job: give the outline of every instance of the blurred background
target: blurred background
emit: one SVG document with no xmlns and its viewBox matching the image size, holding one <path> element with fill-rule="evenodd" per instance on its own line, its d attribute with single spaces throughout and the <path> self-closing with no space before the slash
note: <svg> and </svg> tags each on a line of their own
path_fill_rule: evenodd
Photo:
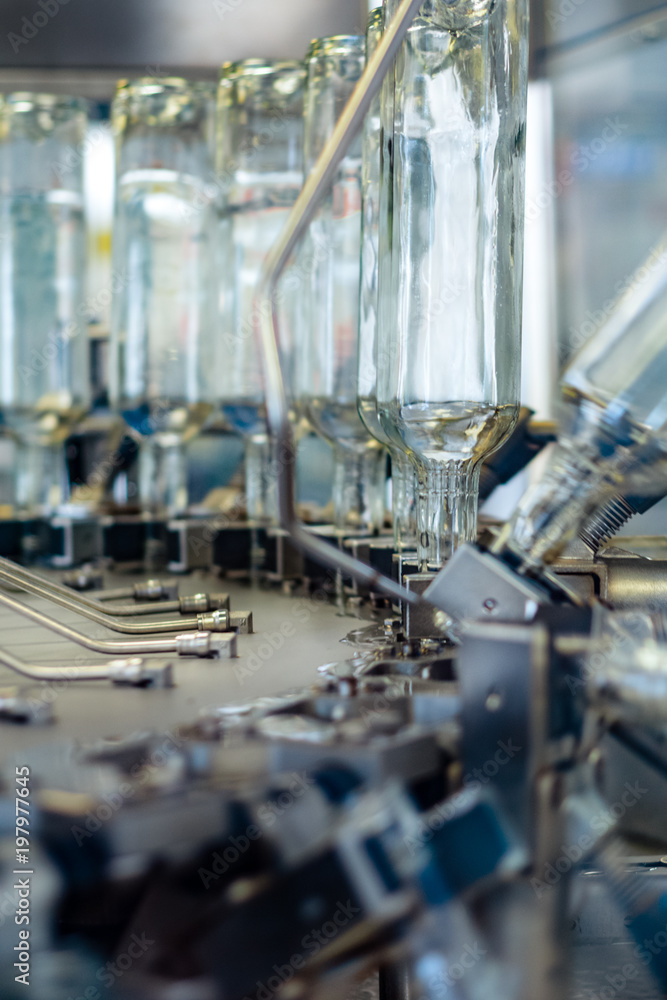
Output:
<svg viewBox="0 0 667 1000">
<path fill-rule="evenodd" d="M 536 0 L 532 7 L 531 77 L 528 125 L 527 214 L 524 331 L 523 401 L 543 417 L 554 416 L 554 388 L 559 370 L 571 354 L 601 325 L 612 303 L 667 227 L 667 196 L 664 181 L 667 152 L 667 4 L 638 0 Z M 312 37 L 363 32 L 368 7 L 357 0 L 285 0 L 279 5 L 263 0 L 141 0 L 5 0 L 0 8 L 0 91 L 41 90 L 86 96 L 93 103 L 93 120 L 84 150 L 89 251 L 88 295 L 90 333 L 97 413 L 103 413 L 106 401 L 106 340 L 109 315 L 110 255 L 114 162 L 113 140 L 108 120 L 110 100 L 118 77 L 179 75 L 215 80 L 223 61 L 251 56 L 301 57 Z M 232 475 L 241 455 L 238 441 L 210 431 L 192 445 L 190 483 L 193 501 Z M 325 444 L 314 438 L 309 464 L 319 470 L 313 498 L 321 503 L 327 494 L 330 463 Z M 11 445 L 0 437 L 0 478 L 11 468 Z M 517 496 L 515 487 L 495 498 L 497 514 Z M 665 517 L 660 505 L 649 516 L 663 529 Z M 632 531 L 650 529 L 634 522 Z"/>
</svg>

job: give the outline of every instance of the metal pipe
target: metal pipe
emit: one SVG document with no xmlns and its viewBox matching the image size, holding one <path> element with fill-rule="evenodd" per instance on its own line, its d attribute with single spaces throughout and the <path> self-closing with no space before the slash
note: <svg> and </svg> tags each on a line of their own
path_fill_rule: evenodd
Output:
<svg viewBox="0 0 667 1000">
<path fill-rule="evenodd" d="M 421 603 L 423 599 L 354 558 L 316 537 L 299 522 L 295 508 L 293 467 L 296 455 L 279 357 L 280 337 L 278 315 L 274 300 L 279 278 L 314 216 L 317 206 L 329 189 L 336 170 L 351 142 L 360 130 L 370 105 L 393 61 L 423 0 L 402 0 L 396 14 L 389 24 L 320 156 L 315 167 L 307 179 L 280 236 L 267 255 L 254 299 L 261 337 L 266 383 L 268 425 L 277 443 L 278 464 L 277 477 L 278 508 L 281 524 L 290 534 L 295 544 L 318 561 L 394 599 L 412 605 Z"/>
<path fill-rule="evenodd" d="M 138 655 L 146 653 L 170 653 L 177 652 L 181 655 L 191 655 L 208 656 L 216 653 L 220 654 L 228 644 L 231 650 L 234 644 L 229 642 L 227 635 L 214 636 L 207 632 L 187 633 L 163 639 L 143 640 L 98 640 L 87 636 L 53 619 L 34 608 L 23 604 L 6 594 L 0 592 L 0 604 L 11 609 L 62 636 L 89 649 L 109 655 Z M 228 637 L 234 641 L 237 637 L 232 633 Z"/>
<path fill-rule="evenodd" d="M 173 683 L 170 664 L 160 664 L 138 658 L 113 660 L 99 665 L 81 665 L 69 667 L 46 667 L 28 663 L 0 648 L 0 664 L 28 679 L 51 682 L 56 681 L 76 681 L 109 680 L 119 683 L 145 684 L 159 677 L 162 681 L 162 686 L 171 687 Z"/>
<path fill-rule="evenodd" d="M 145 621 L 139 624 L 120 622 L 100 610 L 96 610 L 80 603 L 67 590 L 31 574 L 5 558 L 0 558 L 0 578 L 89 619 L 114 631 L 132 635 L 143 635 L 149 633 L 181 632 L 187 630 L 197 630 L 228 631 L 231 618 L 226 610 L 189 618 L 161 621 Z"/>
</svg>

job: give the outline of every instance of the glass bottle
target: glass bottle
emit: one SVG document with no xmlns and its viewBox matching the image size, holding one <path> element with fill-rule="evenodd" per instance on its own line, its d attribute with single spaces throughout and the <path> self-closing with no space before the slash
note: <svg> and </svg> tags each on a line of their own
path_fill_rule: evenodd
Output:
<svg viewBox="0 0 667 1000">
<path fill-rule="evenodd" d="M 264 383 L 260 353 L 255 337 L 254 292 L 265 257 L 277 238 L 303 184 L 303 98 L 305 71 L 302 62 L 249 59 L 223 65 L 218 94 L 218 136 L 217 173 L 224 191 L 221 241 L 226 260 L 220 274 L 222 325 L 219 397 L 227 424 L 244 437 L 246 461 L 246 510 L 251 521 L 270 522 L 276 518 L 275 478 L 272 472 L 273 451 L 267 432 Z M 294 328 L 300 284 L 288 273 L 281 284 L 279 294 L 282 363 L 288 392 L 294 347 Z"/>
<path fill-rule="evenodd" d="M 625 291 L 600 327 L 567 366 L 561 381 L 563 401 L 559 439 L 542 479 L 528 490 L 494 546 L 497 551 L 511 550 L 527 572 L 553 560 L 594 512 L 621 491 L 647 497 L 664 491 L 667 485 L 667 241 L 662 241 L 626 283 Z"/>
<path fill-rule="evenodd" d="M 300 404 L 315 430 L 332 445 L 334 453 L 334 527 L 343 532 L 380 529 L 383 520 L 386 456 L 383 448 L 371 435 L 359 416 L 357 401 L 360 257 L 361 243 L 361 137 L 357 138 L 338 168 L 330 193 L 324 198 L 306 236 L 299 260 L 310 261 L 309 284 L 304 312 L 305 331 L 296 365 Z M 365 65 L 365 40 L 363 36 L 337 36 L 313 41 L 306 56 L 307 77 L 305 107 L 305 170 L 309 173 L 331 133 Z"/>
<path fill-rule="evenodd" d="M 89 370 L 85 289 L 85 227 L 83 197 L 83 145 L 87 124 L 87 104 L 76 98 L 48 94 L 14 93 L 0 98 L 0 417 L 17 441 L 16 505 L 26 511 L 50 513 L 68 498 L 69 488 L 63 443 L 89 406 Z"/>
<path fill-rule="evenodd" d="M 219 198 L 214 178 L 215 86 L 176 78 L 147 78 L 119 84 L 111 110 L 117 145 L 116 199 L 113 238 L 113 265 L 119 287 L 111 307 L 110 400 L 134 433 L 141 439 L 139 489 L 142 506 L 169 516 L 183 511 L 187 505 L 185 446 L 199 431 L 213 409 L 217 391 L 214 347 L 218 335 L 216 295 Z"/>
<path fill-rule="evenodd" d="M 418 544 L 421 565 L 442 565 L 459 543 L 475 538 L 480 463 L 508 437 L 517 419 L 519 399 L 528 23 L 528 0 L 426 0 L 414 21 L 382 93 L 383 165 L 381 184 L 380 267 L 380 316 L 378 362 L 378 405 L 382 426 L 416 462 L 419 471 Z M 397 0 L 387 0 L 386 15 L 393 15 Z"/>
<path fill-rule="evenodd" d="M 416 479 L 415 469 L 408 455 L 387 436 L 379 420 L 377 401 L 378 264 L 379 216 L 381 159 L 380 95 L 373 100 L 365 120 L 362 138 L 362 233 L 359 313 L 358 378 L 358 407 L 361 418 L 373 438 L 388 449 L 391 455 L 392 513 L 395 547 L 399 549 L 416 547 L 415 499 Z M 384 24 L 384 14 L 381 6 L 370 11 L 366 36 L 366 60 L 373 53 L 382 35 Z"/>
</svg>

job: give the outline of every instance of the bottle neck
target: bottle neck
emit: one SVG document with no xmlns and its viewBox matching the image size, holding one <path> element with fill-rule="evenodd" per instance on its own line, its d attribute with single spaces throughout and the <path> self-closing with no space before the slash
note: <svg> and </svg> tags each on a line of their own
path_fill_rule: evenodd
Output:
<svg viewBox="0 0 667 1000">
<path fill-rule="evenodd" d="M 422 571 L 443 565 L 462 543 L 476 540 L 479 484 L 479 465 L 468 462 L 427 463 L 419 467 L 418 504 L 418 557 Z"/>
<path fill-rule="evenodd" d="M 166 446 L 161 444 L 151 437 L 142 441 L 139 454 L 139 499 L 143 509 L 164 516 L 175 516 L 184 512 L 188 505 L 187 470 L 186 447 L 183 441 Z"/>
<path fill-rule="evenodd" d="M 274 450 L 268 434 L 256 434 L 247 436 L 244 441 L 245 453 L 245 473 L 246 507 L 248 520 L 261 525 L 276 524 L 278 519 L 276 471 L 273 464 Z"/>
<path fill-rule="evenodd" d="M 381 529 L 384 521 L 384 497 L 386 478 L 386 452 L 376 441 L 361 450 L 355 450 L 336 446 L 334 452 L 334 478 L 333 489 L 334 523 L 336 530 L 342 532 L 366 532 L 375 533 Z"/>
<path fill-rule="evenodd" d="M 415 467 L 410 458 L 403 451 L 396 449 L 391 452 L 392 466 L 391 476 L 392 484 L 392 515 L 394 539 L 394 546 L 397 551 L 406 550 L 415 550 L 417 543 L 416 506 L 417 488 L 417 475 Z"/>
<path fill-rule="evenodd" d="M 16 500 L 16 506 L 21 511 L 49 515 L 69 499 L 69 481 L 65 458 L 65 449 L 63 443 L 45 444 L 28 441 L 17 443 Z"/>
</svg>

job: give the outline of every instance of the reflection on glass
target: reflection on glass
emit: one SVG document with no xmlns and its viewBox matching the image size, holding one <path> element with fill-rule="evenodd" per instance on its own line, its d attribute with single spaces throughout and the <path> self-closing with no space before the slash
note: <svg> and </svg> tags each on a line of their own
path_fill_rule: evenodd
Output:
<svg viewBox="0 0 667 1000">
<path fill-rule="evenodd" d="M 272 468 L 272 451 L 267 434 L 264 383 L 260 353 L 255 335 L 254 295 L 264 259 L 280 233 L 303 184 L 303 92 L 305 73 L 302 63 L 251 59 L 223 66 L 218 94 L 218 176 L 224 189 L 221 241 L 224 262 L 220 272 L 222 325 L 219 396 L 227 424 L 244 436 L 246 459 L 246 509 L 252 521 L 273 521 L 276 515 L 275 478 Z M 294 325 L 298 298 L 303 293 L 296 275 L 288 272 L 279 288 L 278 303 L 280 318 L 282 364 L 288 393 L 294 342 Z"/>
<path fill-rule="evenodd" d="M 67 498 L 68 488 L 63 443 L 89 405 L 88 353 L 85 296 L 85 229 L 82 188 L 82 148 L 87 122 L 86 103 L 74 98 L 44 94 L 16 93 L 0 98 L 0 415 L 17 441 L 16 504 L 24 510 L 50 512 Z"/>
<path fill-rule="evenodd" d="M 385 452 L 360 419 L 357 402 L 360 256 L 361 232 L 361 138 L 355 141 L 338 168 L 330 193 L 323 199 L 300 253 L 300 270 L 306 271 L 303 262 L 308 261 L 309 283 L 302 313 L 304 327 L 303 348 L 295 363 L 300 405 L 317 432 L 334 446 L 334 521 L 340 531 L 378 529 L 382 523 L 384 511 Z M 313 41 L 306 56 L 307 76 L 305 111 L 305 173 L 310 172 L 365 66 L 365 39 L 360 36 L 340 36 Z"/>
<path fill-rule="evenodd" d="M 148 78 L 120 84 L 111 110 L 117 137 L 116 203 L 113 237 L 113 263 L 117 289 L 112 306 L 110 400 L 142 442 L 140 454 L 140 499 L 146 508 L 177 514 L 187 506 L 185 444 L 198 433 L 213 408 L 217 388 L 213 348 L 218 334 L 216 304 L 216 239 L 219 210 L 217 188 L 212 182 L 214 167 L 214 86 L 172 78 L 158 80 Z"/>
<path fill-rule="evenodd" d="M 360 416 L 372 437 L 391 451 L 391 503 L 395 548 L 414 548 L 416 544 L 416 471 L 408 455 L 393 443 L 383 429 L 379 419 L 377 404 L 378 297 L 378 259 L 381 152 L 380 95 L 374 98 L 365 120 L 362 137 L 362 230 L 358 361 L 358 405 Z M 383 9 L 379 7 L 372 10 L 369 16 L 366 37 L 366 60 L 373 53 L 382 35 L 384 23 Z"/>
<path fill-rule="evenodd" d="M 497 549 L 508 548 L 518 555 L 527 571 L 553 559 L 599 506 L 621 491 L 647 497 L 664 491 L 667 481 L 667 242 L 662 242 L 634 274 L 628 287 L 600 328 L 569 364 L 562 378 L 563 418 L 560 438 L 542 480 L 528 490 L 498 541 Z"/>
<path fill-rule="evenodd" d="M 504 441 L 517 421 L 519 390 L 526 92 L 527 88 L 527 0 L 507 0 L 449 3 L 427 0 L 412 25 L 382 94 L 383 163 L 381 185 L 378 405 L 383 429 L 416 462 L 419 470 L 418 537 L 421 564 L 442 564 L 458 543 L 475 537 L 480 462 Z M 395 12 L 396 0 L 388 0 L 387 16 Z"/>
</svg>

